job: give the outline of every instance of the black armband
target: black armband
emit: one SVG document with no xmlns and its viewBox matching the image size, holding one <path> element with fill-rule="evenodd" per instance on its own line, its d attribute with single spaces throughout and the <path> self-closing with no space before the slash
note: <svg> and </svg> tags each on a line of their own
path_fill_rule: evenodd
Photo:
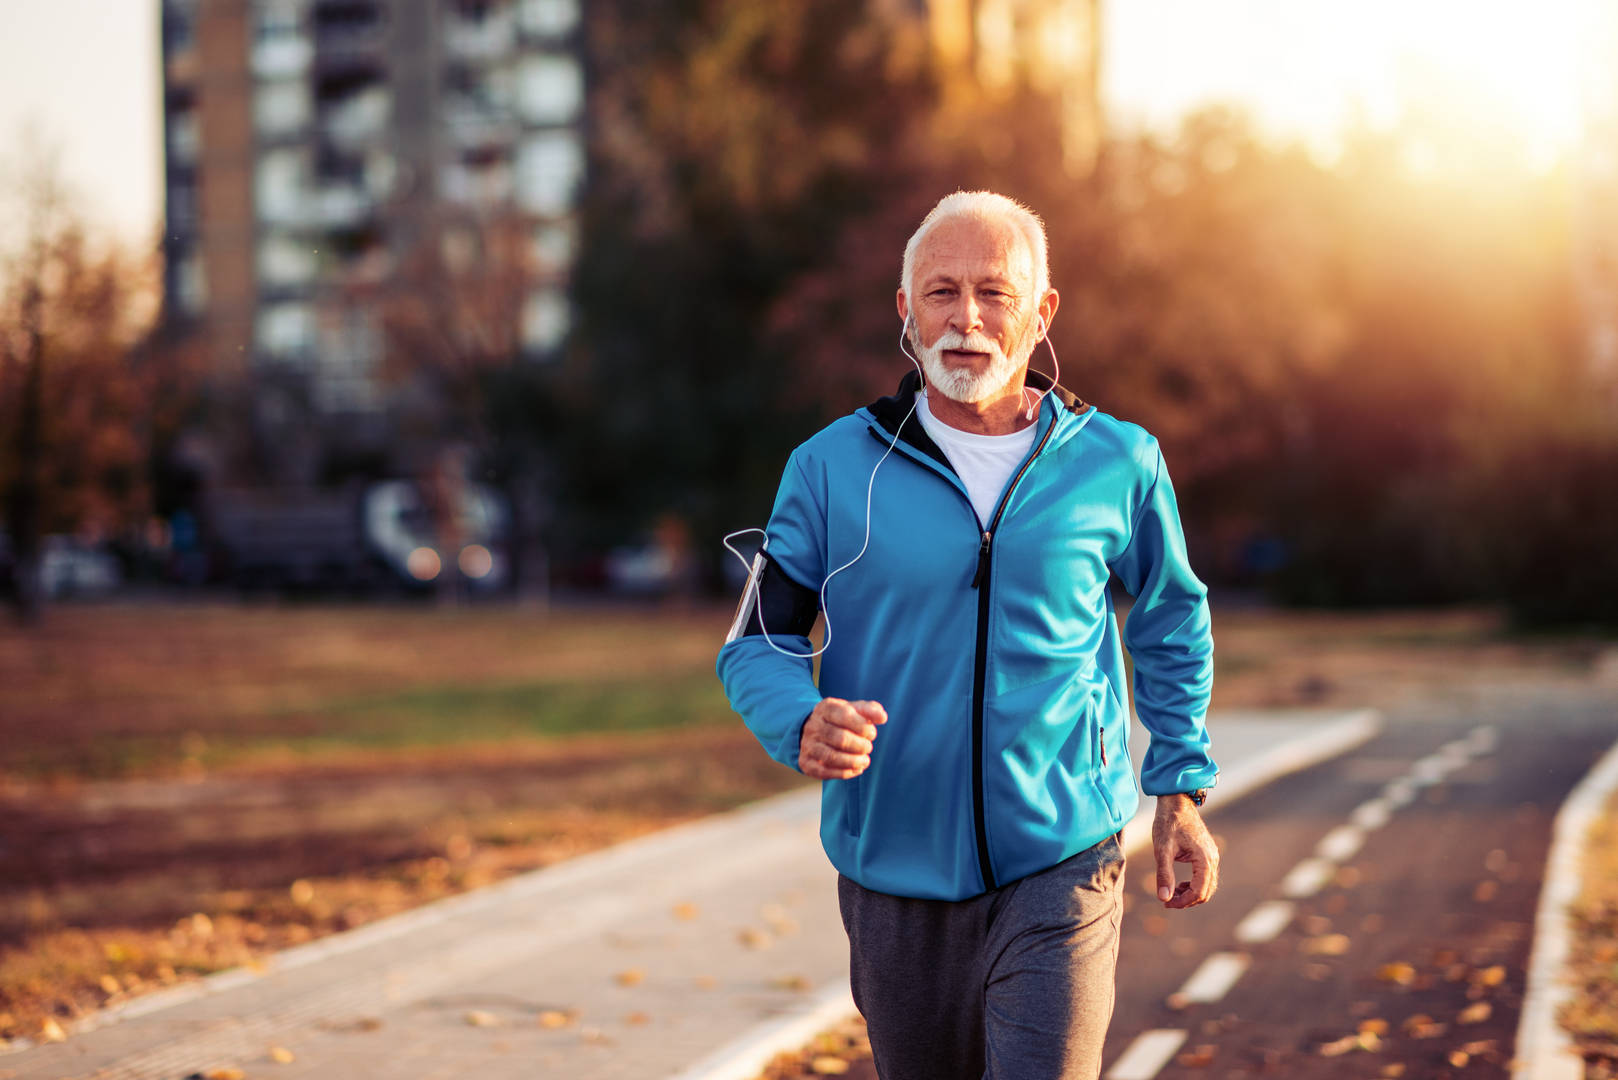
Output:
<svg viewBox="0 0 1618 1080">
<path fill-rule="evenodd" d="M 808 636 L 819 614 L 819 592 L 796 583 L 767 553 L 760 552 L 756 556 L 728 635 L 727 643 L 743 636 L 767 633 L 770 637 L 785 636 Z"/>
</svg>

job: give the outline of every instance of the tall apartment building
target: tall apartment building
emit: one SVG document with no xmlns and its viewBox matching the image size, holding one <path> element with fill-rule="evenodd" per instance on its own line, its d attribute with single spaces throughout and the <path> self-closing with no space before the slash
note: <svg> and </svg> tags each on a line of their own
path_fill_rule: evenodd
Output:
<svg viewBox="0 0 1618 1080">
<path fill-rule="evenodd" d="M 425 244 L 452 247 L 457 234 L 494 220 L 524 233 L 523 291 L 511 335 L 522 353 L 553 355 L 569 329 L 566 281 L 575 243 L 573 212 L 585 165 L 579 0 L 162 0 L 166 158 L 166 297 L 170 324 L 200 331 L 220 358 L 242 357 L 252 369 L 286 371 L 305 377 L 314 408 L 325 414 L 374 416 L 386 405 L 379 373 L 386 347 L 382 306 L 418 284 L 401 279 L 401 270 Z"/>
</svg>

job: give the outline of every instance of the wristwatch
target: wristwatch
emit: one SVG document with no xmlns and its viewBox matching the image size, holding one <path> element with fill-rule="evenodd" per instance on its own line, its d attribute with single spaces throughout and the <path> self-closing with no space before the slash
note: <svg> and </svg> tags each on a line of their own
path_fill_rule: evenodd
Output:
<svg viewBox="0 0 1618 1080">
<path fill-rule="evenodd" d="M 1200 788 L 1193 791 L 1185 793 L 1191 800 L 1196 807 L 1202 807 L 1206 801 L 1207 795 L 1207 789 Z"/>
</svg>

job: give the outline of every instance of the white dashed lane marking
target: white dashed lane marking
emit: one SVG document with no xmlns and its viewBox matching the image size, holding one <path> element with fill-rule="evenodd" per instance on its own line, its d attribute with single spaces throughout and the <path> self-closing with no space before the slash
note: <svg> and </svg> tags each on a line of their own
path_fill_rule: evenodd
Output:
<svg viewBox="0 0 1618 1080">
<path fill-rule="evenodd" d="M 1151 1080 L 1170 1061 L 1187 1039 L 1189 1033 L 1185 1030 L 1153 1029 L 1139 1035 L 1105 1074 L 1106 1080 Z"/>
<path fill-rule="evenodd" d="M 1295 904 L 1286 900 L 1271 900 L 1260 903 L 1236 926 L 1234 933 L 1237 941 L 1246 944 L 1254 944 L 1270 941 L 1289 925 L 1295 913 Z"/>
<path fill-rule="evenodd" d="M 1366 833 L 1354 825 L 1343 825 L 1335 828 L 1326 834 L 1316 847 L 1316 854 L 1321 858 L 1334 862 L 1341 862 L 1353 857 L 1363 845 Z"/>
<path fill-rule="evenodd" d="M 1350 814 L 1350 822 L 1359 828 L 1369 831 L 1380 829 L 1391 820 L 1392 808 L 1386 799 L 1379 797 L 1363 803 Z"/>
<path fill-rule="evenodd" d="M 1336 865 L 1328 859 L 1314 857 L 1305 859 L 1295 866 L 1283 879 L 1280 885 L 1280 890 L 1287 898 L 1298 899 L 1306 898 L 1315 894 L 1329 881 L 1336 871 Z"/>
<path fill-rule="evenodd" d="M 1413 763 L 1408 774 L 1387 784 L 1380 795 L 1361 804 L 1350 813 L 1350 823 L 1333 828 L 1317 844 L 1314 855 L 1299 862 L 1280 882 L 1279 890 L 1288 900 L 1264 900 L 1243 918 L 1233 933 L 1242 944 L 1257 944 L 1273 940 L 1291 923 L 1297 906 L 1291 901 L 1314 895 L 1334 877 L 1339 864 L 1355 856 L 1362 849 L 1368 833 L 1387 825 L 1395 811 L 1411 803 L 1420 789 L 1431 786 L 1497 747 L 1497 732 L 1484 725 Z M 1105 1073 L 1105 1080 L 1152 1080 L 1173 1058 L 1188 1037 L 1188 1030 L 1155 1028 L 1139 1035 Z M 1222 999 L 1252 964 L 1247 953 L 1219 952 L 1210 955 L 1190 976 L 1175 997 L 1184 1005 L 1215 1002 Z"/>
<path fill-rule="evenodd" d="M 1178 997 L 1187 1003 L 1206 1003 L 1221 1000 L 1251 964 L 1251 959 L 1246 953 L 1218 952 L 1207 957 L 1181 988 Z"/>
</svg>

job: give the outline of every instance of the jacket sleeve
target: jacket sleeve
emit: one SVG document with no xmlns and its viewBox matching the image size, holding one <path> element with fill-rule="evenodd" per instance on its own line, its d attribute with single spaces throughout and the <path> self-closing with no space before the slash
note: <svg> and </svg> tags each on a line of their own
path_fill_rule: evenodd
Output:
<svg viewBox="0 0 1618 1080">
<path fill-rule="evenodd" d="M 1142 769 L 1142 789 L 1148 796 L 1184 792 L 1213 786 L 1218 770 L 1211 758 L 1205 722 L 1213 675 L 1211 624 L 1205 587 L 1190 569 L 1175 497 L 1161 450 L 1153 439 L 1149 450 L 1156 470 L 1135 516 L 1127 548 L 1111 567 L 1136 600 L 1125 624 L 1123 639 L 1133 661 L 1135 710 L 1151 737 Z"/>
<path fill-rule="evenodd" d="M 818 614 L 819 588 L 824 576 L 826 519 L 822 492 L 811 483 L 799 449 L 788 461 L 767 528 L 764 552 L 745 588 L 731 631 L 718 656 L 716 670 L 732 706 L 773 759 L 797 770 L 802 726 L 822 697 L 813 678 L 813 661 L 802 655 L 814 651 L 808 635 Z"/>
</svg>

